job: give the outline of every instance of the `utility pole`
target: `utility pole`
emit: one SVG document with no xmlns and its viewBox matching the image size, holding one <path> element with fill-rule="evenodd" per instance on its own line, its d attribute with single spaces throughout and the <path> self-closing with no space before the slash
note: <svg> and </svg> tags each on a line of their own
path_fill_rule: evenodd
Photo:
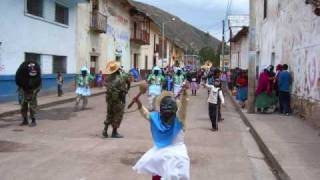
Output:
<svg viewBox="0 0 320 180">
<path fill-rule="evenodd" d="M 165 54 L 164 47 L 165 49 L 164 42 L 164 29 L 165 31 L 164 27 L 165 23 L 163 21 L 162 24 L 162 69 L 164 65 L 164 58 Z"/>
<path fill-rule="evenodd" d="M 223 64 L 224 62 L 224 56 L 225 50 L 224 52 L 225 46 L 225 20 L 223 20 L 222 23 L 223 24 L 222 29 L 222 51 L 221 53 L 222 57 L 222 61 L 220 58 L 220 64 Z"/>
<path fill-rule="evenodd" d="M 231 40 L 233 35 L 232 32 L 232 28 L 230 20 L 228 20 L 230 35 L 230 39 L 229 37 L 230 41 L 230 45 L 229 49 L 230 47 L 229 52 L 229 67 L 227 68 L 231 69 L 231 65 L 232 53 L 232 44 Z"/>
<path fill-rule="evenodd" d="M 249 59 L 248 78 L 248 113 L 255 113 L 255 103 L 254 105 L 255 99 L 256 79 L 256 60 L 257 56 L 256 49 L 256 9 L 255 11 L 256 4 L 256 0 L 250 0 L 250 18 L 249 37 Z"/>
</svg>

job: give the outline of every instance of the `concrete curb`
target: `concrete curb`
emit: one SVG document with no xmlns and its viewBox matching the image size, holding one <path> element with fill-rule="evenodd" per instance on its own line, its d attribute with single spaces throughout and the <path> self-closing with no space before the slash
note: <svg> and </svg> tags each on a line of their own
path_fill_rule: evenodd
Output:
<svg viewBox="0 0 320 180">
<path fill-rule="evenodd" d="M 268 165 L 271 169 L 275 177 L 279 180 L 292 180 L 284 170 L 278 161 L 264 142 L 263 140 L 247 117 L 242 111 L 241 108 L 233 97 L 229 91 L 226 91 L 233 104 L 236 108 L 237 112 L 239 113 L 242 120 L 245 124 L 247 126 L 251 129 L 249 131 L 251 135 L 252 135 L 256 142 L 259 148 L 264 155 L 265 156 L 265 160 Z"/>
<path fill-rule="evenodd" d="M 76 97 L 72 97 L 61 100 L 55 101 L 38 105 L 38 109 L 41 109 L 46 108 L 63 104 L 72 102 L 76 100 Z M 20 109 L 16 109 L 14 110 L 8 111 L 0 114 L 0 118 L 6 117 L 9 116 L 20 113 Z M 98 96 L 102 95 L 106 93 L 104 90 L 103 92 L 99 92 L 92 94 L 89 98 Z M 130 87 L 133 88 L 138 87 L 141 83 L 137 83 L 135 84 L 134 84 Z"/>
</svg>

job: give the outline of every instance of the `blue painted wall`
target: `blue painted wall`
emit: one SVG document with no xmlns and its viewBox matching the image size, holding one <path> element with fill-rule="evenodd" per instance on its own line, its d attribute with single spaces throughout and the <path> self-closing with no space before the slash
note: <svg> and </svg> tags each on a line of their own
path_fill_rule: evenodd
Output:
<svg viewBox="0 0 320 180">
<path fill-rule="evenodd" d="M 0 78 L 0 102 L 4 102 L 17 100 L 17 87 L 15 81 L 15 75 L 1 75 Z M 56 90 L 57 87 L 56 82 L 56 74 L 44 74 L 46 75 L 42 75 L 42 88 L 40 92 L 42 94 L 48 93 Z M 67 84 L 74 81 L 75 75 L 76 74 L 64 74 L 64 84 Z"/>
</svg>

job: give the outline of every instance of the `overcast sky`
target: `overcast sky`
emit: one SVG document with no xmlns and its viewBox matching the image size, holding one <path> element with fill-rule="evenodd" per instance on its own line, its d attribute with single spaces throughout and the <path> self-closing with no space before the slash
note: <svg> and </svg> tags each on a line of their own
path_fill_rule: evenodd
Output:
<svg viewBox="0 0 320 180">
<path fill-rule="evenodd" d="M 138 1 L 150 4 L 160 8 L 173 14 L 179 17 L 183 20 L 204 31 L 208 32 L 219 39 L 221 39 L 222 29 L 222 20 L 226 17 L 226 13 L 228 1 L 232 1 L 230 10 L 230 14 L 236 14 L 234 15 L 243 14 L 248 14 L 249 10 L 249 0 L 136 0 Z"/>
</svg>

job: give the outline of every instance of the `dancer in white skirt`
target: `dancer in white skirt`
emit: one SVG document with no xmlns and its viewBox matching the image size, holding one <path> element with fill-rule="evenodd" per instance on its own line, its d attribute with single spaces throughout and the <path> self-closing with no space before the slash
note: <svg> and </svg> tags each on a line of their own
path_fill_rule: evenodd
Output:
<svg viewBox="0 0 320 180">
<path fill-rule="evenodd" d="M 81 71 L 81 74 L 77 76 L 76 82 L 77 86 L 76 91 L 77 98 L 76 99 L 75 110 L 78 110 L 78 106 L 81 100 L 83 101 L 82 109 L 85 109 L 88 103 L 88 99 L 87 97 L 91 95 L 90 86 L 90 81 L 92 81 L 94 79 L 93 76 L 90 75 L 88 68 L 84 67 L 82 67 L 80 71 Z"/>
<path fill-rule="evenodd" d="M 176 97 L 181 90 L 182 86 L 185 82 L 185 77 L 181 68 L 176 68 L 175 73 L 173 77 L 173 88 L 174 94 Z"/>
<path fill-rule="evenodd" d="M 134 100 L 137 104 L 142 116 L 150 122 L 152 138 L 154 146 L 146 153 L 143 156 L 136 164 L 133 168 L 136 172 L 152 175 L 154 180 L 190 180 L 190 161 L 184 141 L 185 116 L 187 105 L 187 93 L 183 88 L 181 95 L 180 100 L 176 101 L 174 97 L 162 94 L 160 105 L 160 112 L 149 112 L 141 103 L 139 99 L 135 98 Z"/>
</svg>

